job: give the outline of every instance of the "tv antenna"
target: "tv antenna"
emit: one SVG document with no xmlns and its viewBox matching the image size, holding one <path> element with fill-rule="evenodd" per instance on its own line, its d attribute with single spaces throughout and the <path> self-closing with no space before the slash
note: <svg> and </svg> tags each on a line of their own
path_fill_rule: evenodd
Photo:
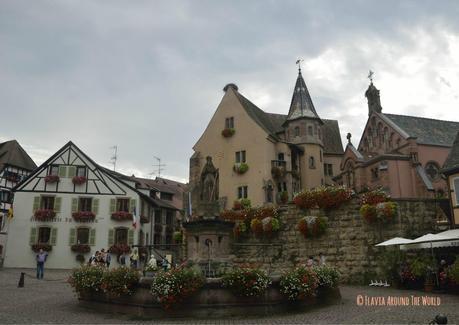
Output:
<svg viewBox="0 0 459 325">
<path fill-rule="evenodd" d="M 111 164 L 113 164 L 113 171 L 117 170 L 116 169 L 117 155 L 117 145 L 115 145 L 109 148 L 114 150 L 113 156 L 110 159 Z"/>
<path fill-rule="evenodd" d="M 149 174 L 152 175 L 156 174 L 159 177 L 161 177 L 161 172 L 165 170 L 165 168 L 162 168 L 166 166 L 166 164 L 161 164 L 161 158 L 160 158 L 156 156 L 153 157 L 157 160 L 157 164 L 154 164 L 153 167 L 157 170 Z"/>
</svg>

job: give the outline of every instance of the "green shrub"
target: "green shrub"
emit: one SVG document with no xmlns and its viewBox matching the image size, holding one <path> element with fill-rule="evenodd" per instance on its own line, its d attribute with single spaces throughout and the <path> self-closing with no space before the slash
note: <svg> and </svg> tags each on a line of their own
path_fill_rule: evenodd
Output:
<svg viewBox="0 0 459 325">
<path fill-rule="evenodd" d="M 255 296 L 259 296 L 265 292 L 271 282 L 265 271 L 259 269 L 245 268 L 237 268 L 232 271 L 223 275 L 222 280 L 224 288 L 225 287 L 232 291 L 235 295 L 251 297 Z"/>
</svg>

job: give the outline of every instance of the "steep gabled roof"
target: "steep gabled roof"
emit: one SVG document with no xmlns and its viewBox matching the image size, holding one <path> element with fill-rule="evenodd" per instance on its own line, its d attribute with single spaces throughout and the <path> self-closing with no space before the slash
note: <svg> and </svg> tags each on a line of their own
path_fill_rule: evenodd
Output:
<svg viewBox="0 0 459 325">
<path fill-rule="evenodd" d="M 323 127 L 323 137 L 324 153 L 329 154 L 343 154 L 343 148 L 340 133 L 338 121 L 334 120 L 322 119 L 323 123 L 322 129 Z"/>
<path fill-rule="evenodd" d="M 34 170 L 37 166 L 32 159 L 20 145 L 16 140 L 11 140 L 6 142 L 0 143 L 0 171 L 4 165 L 8 165 L 18 167 L 30 171 Z"/>
<path fill-rule="evenodd" d="M 448 172 L 455 170 L 459 170 L 459 132 L 458 130 L 455 140 L 447 158 L 443 166 L 442 171 L 443 173 L 448 174 Z"/>
<path fill-rule="evenodd" d="M 417 138 L 417 143 L 422 144 L 429 145 L 444 146 L 448 147 L 452 146 L 454 140 L 457 132 L 459 129 L 459 122 L 440 120 L 420 117 L 390 114 L 383 113 L 382 115 L 388 118 L 411 137 Z"/>
</svg>

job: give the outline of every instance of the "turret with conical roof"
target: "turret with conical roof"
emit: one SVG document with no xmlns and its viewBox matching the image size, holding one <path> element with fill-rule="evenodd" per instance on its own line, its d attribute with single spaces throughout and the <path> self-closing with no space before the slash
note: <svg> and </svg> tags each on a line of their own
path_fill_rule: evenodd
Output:
<svg viewBox="0 0 459 325">
<path fill-rule="evenodd" d="M 299 68 L 298 75 L 295 86 L 288 115 L 287 117 L 287 121 L 294 120 L 300 118 L 313 118 L 320 119 L 316 111 L 301 72 L 301 68 Z"/>
</svg>

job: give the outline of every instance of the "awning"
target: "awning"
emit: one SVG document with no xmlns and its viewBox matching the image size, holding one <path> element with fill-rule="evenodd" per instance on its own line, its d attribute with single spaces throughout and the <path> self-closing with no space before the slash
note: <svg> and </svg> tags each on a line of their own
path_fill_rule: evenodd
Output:
<svg viewBox="0 0 459 325">
<path fill-rule="evenodd" d="M 380 243 L 374 246 L 386 246 L 397 245 L 408 244 L 412 242 L 412 240 L 410 239 L 403 238 L 399 237 L 395 237 L 395 238 L 390 239 Z"/>
<path fill-rule="evenodd" d="M 422 249 L 431 248 L 446 247 L 459 246 L 459 229 L 454 229 L 435 234 L 430 233 L 415 239 L 409 244 L 405 244 L 400 247 L 402 250 L 415 249 Z"/>
</svg>

